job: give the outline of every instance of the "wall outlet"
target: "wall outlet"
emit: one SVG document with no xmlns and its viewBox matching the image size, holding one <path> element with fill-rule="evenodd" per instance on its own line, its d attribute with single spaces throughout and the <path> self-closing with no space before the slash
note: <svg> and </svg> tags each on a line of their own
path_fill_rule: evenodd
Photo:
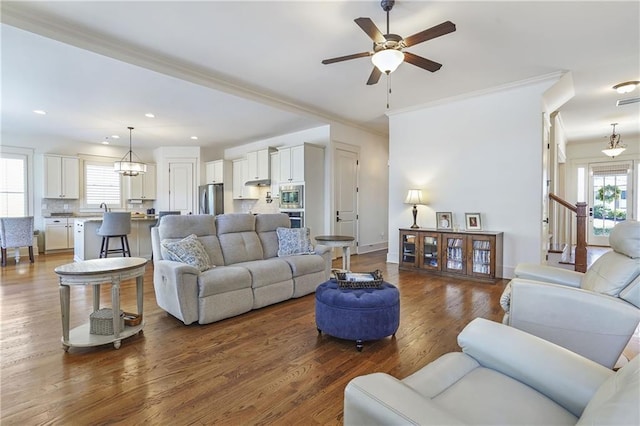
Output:
<svg viewBox="0 0 640 426">
<path fill-rule="evenodd" d="M 68 210 L 69 205 L 68 204 L 64 204 L 63 207 L 63 208 L 65 211 Z"/>
<path fill-rule="evenodd" d="M 46 204 L 42 204 L 41 207 L 42 210 L 47 210 L 47 206 Z"/>
</svg>

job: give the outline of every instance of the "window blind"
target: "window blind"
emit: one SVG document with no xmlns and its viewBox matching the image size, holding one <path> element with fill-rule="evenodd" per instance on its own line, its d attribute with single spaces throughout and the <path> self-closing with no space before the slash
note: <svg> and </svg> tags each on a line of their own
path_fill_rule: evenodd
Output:
<svg viewBox="0 0 640 426">
<path fill-rule="evenodd" d="M 85 194 L 87 206 L 97 206 L 104 202 L 110 205 L 120 205 L 120 175 L 114 171 L 113 163 L 105 163 L 85 161 Z"/>
<path fill-rule="evenodd" d="M 26 216 L 26 196 L 27 192 L 26 183 L 26 156 L 6 154 L 0 157 L 0 216 L 5 217 Z"/>
<path fill-rule="evenodd" d="M 595 165 L 591 165 L 591 170 L 592 176 L 614 176 L 627 175 L 631 167 L 631 163 L 616 163 L 618 164 Z"/>
</svg>

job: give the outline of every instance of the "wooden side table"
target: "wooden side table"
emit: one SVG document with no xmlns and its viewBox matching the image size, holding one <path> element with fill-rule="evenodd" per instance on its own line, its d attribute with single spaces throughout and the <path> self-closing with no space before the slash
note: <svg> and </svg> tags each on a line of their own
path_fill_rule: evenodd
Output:
<svg viewBox="0 0 640 426">
<path fill-rule="evenodd" d="M 120 284 L 122 280 L 136 278 L 137 306 L 138 315 L 143 316 L 143 281 L 147 260 L 143 258 L 129 257 L 123 258 L 109 258 L 95 259 L 62 265 L 55 268 L 55 272 L 59 277 L 62 326 L 63 330 L 62 342 L 65 352 L 72 346 L 81 347 L 87 347 L 113 343 L 116 350 L 120 347 L 122 339 L 134 335 L 141 331 L 144 326 L 144 316 L 138 326 L 125 326 L 124 330 L 120 331 Z M 71 330 L 69 328 L 70 312 L 70 285 L 93 285 L 93 306 L 94 312 L 100 308 L 100 284 L 111 284 L 111 307 L 114 313 L 113 318 L 113 326 L 114 334 L 108 335 L 98 335 L 90 333 L 90 323 L 88 322 Z"/>
<path fill-rule="evenodd" d="M 320 236 L 316 236 L 315 239 L 319 244 L 328 246 L 329 247 L 341 247 L 343 250 L 342 262 L 343 264 L 343 270 L 350 271 L 350 248 L 355 238 L 351 236 L 331 235 L 324 235 Z"/>
</svg>

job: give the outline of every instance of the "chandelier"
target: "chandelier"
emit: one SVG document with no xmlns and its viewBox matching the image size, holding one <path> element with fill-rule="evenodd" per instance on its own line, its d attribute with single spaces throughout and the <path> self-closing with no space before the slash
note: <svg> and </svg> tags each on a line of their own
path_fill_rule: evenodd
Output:
<svg viewBox="0 0 640 426">
<path fill-rule="evenodd" d="M 125 176 L 137 176 L 146 172 L 147 168 L 146 164 L 145 164 L 140 161 L 133 161 L 134 154 L 131 147 L 132 145 L 132 133 L 133 127 L 128 127 L 130 133 L 130 137 L 129 150 L 120 161 L 116 161 L 114 164 L 114 171 L 115 171 Z M 126 160 L 128 155 L 128 161 Z M 139 160 L 137 156 L 135 157 Z"/>
<path fill-rule="evenodd" d="M 612 158 L 619 155 L 626 149 L 626 145 L 621 143 L 621 135 L 615 133 L 615 126 L 619 123 L 612 123 L 613 128 L 613 132 L 609 137 L 609 143 L 606 149 L 603 149 L 602 152 L 606 155 Z"/>
</svg>

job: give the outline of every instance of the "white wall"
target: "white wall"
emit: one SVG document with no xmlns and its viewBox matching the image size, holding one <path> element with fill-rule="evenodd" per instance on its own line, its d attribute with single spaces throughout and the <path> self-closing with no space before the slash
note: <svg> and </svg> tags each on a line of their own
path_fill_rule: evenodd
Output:
<svg viewBox="0 0 640 426">
<path fill-rule="evenodd" d="M 511 277 L 516 264 L 520 262 L 540 263 L 542 179 L 542 94 L 554 81 L 544 81 L 412 111 L 390 115 L 389 169 L 389 262 L 398 262 L 398 228 L 412 225 L 411 206 L 403 204 L 408 189 L 421 187 L 427 196 L 427 205 L 418 207 L 418 224 L 422 227 L 435 227 L 435 211 L 454 212 L 454 221 L 464 229 L 464 212 L 481 212 L 482 229 L 504 232 L 504 264 L 503 277 Z"/>
</svg>

